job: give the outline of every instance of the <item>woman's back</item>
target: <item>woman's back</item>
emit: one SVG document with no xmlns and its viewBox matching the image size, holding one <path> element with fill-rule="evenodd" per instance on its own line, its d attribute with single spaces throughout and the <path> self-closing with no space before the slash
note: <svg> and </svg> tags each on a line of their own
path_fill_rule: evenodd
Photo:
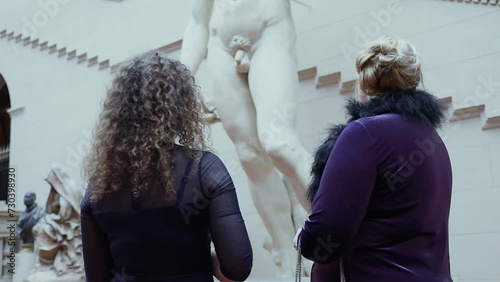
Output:
<svg viewBox="0 0 500 282">
<path fill-rule="evenodd" d="M 364 126 L 370 137 L 370 143 L 375 156 L 377 170 L 374 187 L 362 222 L 344 259 L 349 262 L 350 272 L 353 276 L 361 275 L 360 279 L 368 279 L 364 276 L 392 278 L 397 277 L 418 281 L 450 281 L 450 273 L 448 243 L 448 223 L 452 185 L 451 165 L 446 147 L 434 128 L 405 120 L 399 114 L 385 114 L 366 118 L 356 121 Z"/>
<path fill-rule="evenodd" d="M 313 200 L 312 212 L 300 235 L 301 250 L 303 255 L 317 262 L 313 269 L 312 281 L 334 281 L 341 278 L 342 269 L 348 281 L 383 281 L 446 282 L 451 281 L 448 243 L 448 221 L 450 209 L 452 182 L 452 170 L 447 150 L 436 131 L 446 119 L 445 108 L 437 98 L 429 93 L 417 89 L 422 80 L 420 60 L 413 45 L 398 37 L 386 36 L 368 44 L 356 58 L 356 68 L 359 75 L 358 84 L 361 94 L 361 101 L 350 100 L 346 107 L 349 117 L 349 124 L 335 126 L 315 157 L 314 180 L 308 192 Z"/>
<path fill-rule="evenodd" d="M 124 189 L 108 194 L 95 204 L 89 203 L 87 194 L 82 203 L 82 221 L 86 218 L 95 219 L 95 225 L 102 237 L 95 241 L 84 239 L 84 252 L 95 252 L 93 244 L 101 242 L 108 243 L 109 253 L 104 252 L 101 257 L 87 253 L 99 261 L 86 260 L 86 267 L 89 272 L 94 272 L 93 267 L 99 264 L 112 264 L 114 278 L 128 277 L 129 281 L 212 281 L 213 272 L 211 257 L 210 243 L 213 238 L 223 273 L 232 279 L 243 280 L 248 276 L 252 263 L 252 251 L 239 209 L 233 183 L 222 162 L 213 154 L 205 151 L 199 162 L 191 159 L 186 155 L 187 150 L 179 146 L 175 148 L 174 177 L 174 187 L 177 187 L 176 201 L 166 202 L 166 191 L 156 182 L 138 198 L 133 197 L 129 183 Z M 87 234 L 93 233 L 87 229 Z"/>
<path fill-rule="evenodd" d="M 347 281 L 401 281 L 436 282 L 451 281 L 448 244 L 448 221 L 451 197 L 452 181 L 450 160 L 446 148 L 434 128 L 421 123 L 408 121 L 398 114 L 370 114 L 372 105 L 377 106 L 381 100 L 372 101 L 360 107 L 370 116 L 351 121 L 341 133 L 332 150 L 313 204 L 314 208 L 301 234 L 302 254 L 318 262 L 313 268 L 312 281 L 339 281 L 340 277 L 340 257 Z M 386 101 L 395 98 L 397 104 L 419 96 L 426 97 L 421 92 L 406 95 L 386 96 Z"/>
<path fill-rule="evenodd" d="M 248 277 L 252 264 L 252 251 L 231 178 L 221 161 L 214 155 L 205 151 L 204 123 L 199 100 L 199 89 L 192 74 L 185 65 L 156 52 L 137 56 L 119 68 L 108 91 L 93 133 L 92 147 L 83 165 L 84 176 L 90 180 L 87 191 L 81 205 L 81 227 L 86 277 L 88 282 L 121 281 L 212 281 L 213 277 L 243 280 Z M 213 240 L 217 257 L 212 253 L 210 244 Z"/>
</svg>

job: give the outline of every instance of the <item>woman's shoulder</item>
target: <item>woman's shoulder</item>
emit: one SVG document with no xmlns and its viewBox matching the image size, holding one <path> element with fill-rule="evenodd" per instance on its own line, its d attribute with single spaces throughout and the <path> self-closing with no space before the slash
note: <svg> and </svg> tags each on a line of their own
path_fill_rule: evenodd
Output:
<svg viewBox="0 0 500 282">
<path fill-rule="evenodd" d="M 357 122 L 368 128 L 368 127 L 385 126 L 392 123 L 399 123 L 404 122 L 404 120 L 402 116 L 398 114 L 394 113 L 383 113 L 385 114 L 381 114 L 367 117 L 363 117 L 356 120 L 353 122 Z"/>
<path fill-rule="evenodd" d="M 224 167 L 224 163 L 223 162 L 214 152 L 207 150 L 201 150 L 200 153 L 201 153 L 200 162 L 201 166 L 207 168 L 211 168 L 216 167 L 221 168 L 219 167 Z"/>
<path fill-rule="evenodd" d="M 90 192 L 90 187 L 87 187 L 85 190 L 83 197 L 80 203 L 80 208 L 82 212 L 89 211 L 91 210 Z"/>
<path fill-rule="evenodd" d="M 405 120 L 401 115 L 394 113 L 387 113 L 368 117 L 363 117 L 351 122 L 349 125 L 356 123 L 360 125 L 365 128 L 368 133 L 380 132 L 380 133 L 384 132 L 399 131 L 403 132 L 406 130 L 412 130 L 411 128 L 418 125 L 412 122 Z"/>
<path fill-rule="evenodd" d="M 196 160 L 198 166 L 202 171 L 210 168 L 224 166 L 222 161 L 215 153 L 208 149 L 202 150 L 189 148 L 181 146 L 177 146 L 177 157 L 185 159 L 186 161 L 191 158 Z"/>
<path fill-rule="evenodd" d="M 411 125 L 406 121 L 400 115 L 392 113 L 387 113 L 378 115 L 360 118 L 349 122 L 341 134 L 342 138 L 353 139 L 351 138 L 357 139 L 362 138 L 366 140 L 372 141 L 362 143 L 367 146 L 376 144 L 383 140 L 385 140 L 391 136 L 397 137 L 403 135 L 407 132 L 412 131 Z"/>
<path fill-rule="evenodd" d="M 435 132 L 435 128 L 426 123 L 408 119 L 399 114 L 393 113 L 384 113 L 386 114 L 375 115 L 377 116 L 363 117 L 354 121 L 361 124 L 365 127 L 368 132 L 372 133 L 377 132 L 381 134 L 396 134 L 401 136 L 408 134 L 412 135 L 417 133 L 422 134 L 430 134 Z"/>
<path fill-rule="evenodd" d="M 344 131 L 350 131 L 356 128 L 363 128 L 366 130 L 372 129 L 378 127 L 385 127 L 391 124 L 397 123 L 404 122 L 403 118 L 399 115 L 394 113 L 386 113 L 384 114 L 376 115 L 372 116 L 357 118 L 359 119 L 352 120 L 346 125 Z"/>
</svg>

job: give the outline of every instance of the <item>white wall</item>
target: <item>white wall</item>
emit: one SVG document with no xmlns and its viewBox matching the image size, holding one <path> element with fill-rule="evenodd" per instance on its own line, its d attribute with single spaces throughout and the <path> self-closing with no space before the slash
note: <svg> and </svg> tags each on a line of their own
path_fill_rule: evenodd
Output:
<svg viewBox="0 0 500 282">
<path fill-rule="evenodd" d="M 453 106 L 457 108 L 478 104 L 486 104 L 486 115 L 498 115 L 500 108 L 500 74 L 498 67 L 500 60 L 500 34 L 496 28 L 500 22 L 500 11 L 499 7 L 444 1 L 371 1 L 364 6 L 359 5 L 359 1 L 341 1 L 342 5 L 328 1 L 314 1 L 312 11 L 296 12 L 305 21 L 297 23 L 299 60 L 302 67 L 318 64 L 325 69 L 339 68 L 346 73 L 354 72 L 354 56 L 342 51 L 350 46 L 361 47 L 363 41 L 385 34 L 395 34 L 410 39 L 417 47 L 423 60 L 424 82 L 427 89 L 440 97 L 453 96 Z M 454 189 L 450 222 L 452 271 L 455 281 L 500 281 L 500 272 L 498 268 L 500 245 L 500 223 L 496 218 L 500 213 L 500 207 L 496 204 L 500 198 L 500 130 L 481 131 L 484 115 L 479 118 L 452 123 L 442 131 L 451 156 L 454 172 Z M 341 102 L 333 91 L 332 95 L 310 102 L 304 102 L 299 112 L 298 131 L 304 134 L 304 143 L 309 144 L 317 135 L 320 125 L 342 117 L 337 104 Z M 398 13 L 391 12 L 386 3 L 396 3 Z M 390 20 L 384 21 L 373 15 L 390 14 Z M 336 117 L 327 117 L 330 112 Z"/>
<path fill-rule="evenodd" d="M 82 65 L 70 64 L 64 59 L 42 54 L 38 51 L 24 48 L 21 55 L 8 54 L 9 50 L 6 42 L 0 41 L 1 50 L 3 55 L 0 59 L 0 71 L 6 79 L 12 99 L 12 108 L 24 106 L 25 110 L 12 118 L 11 142 L 11 165 L 17 169 L 18 209 L 22 210 L 22 195 L 29 190 L 36 191 L 39 203 L 44 205 L 48 194 L 48 185 L 43 180 L 48 173 L 52 164 L 58 164 L 68 169 L 73 177 L 79 177 L 81 153 L 80 144 L 88 139 L 83 133 L 92 129 L 100 104 L 100 100 L 104 95 L 106 82 L 109 77 L 109 72 L 100 72 L 95 69 L 90 69 Z"/>
<path fill-rule="evenodd" d="M 422 56 L 425 86 L 439 97 L 452 96 L 455 108 L 472 104 L 485 104 L 487 113 L 493 113 L 500 110 L 500 74 L 497 67 L 500 62 L 500 34 L 497 27 L 500 22 L 500 7 L 444 1 L 392 1 L 386 0 L 362 1 L 300 0 L 311 7 L 294 4 L 293 9 L 298 36 L 297 47 L 300 68 L 317 65 L 321 74 L 339 68 L 347 77 L 354 73 L 354 56 L 349 50 L 358 49 L 363 42 L 385 34 L 396 34 L 410 39 L 416 46 Z M 110 77 L 109 70 L 99 71 L 62 58 L 8 41 L 4 38 L 0 40 L 0 71 L 8 84 L 13 108 L 25 106 L 25 112 L 12 119 L 11 161 L 18 169 L 18 198 L 29 190 L 35 190 L 39 196 L 39 203 L 45 203 L 49 187 L 43 180 L 54 161 L 71 168 L 74 162 L 73 176 L 78 178 L 79 164 L 73 160 L 87 140 L 83 132 L 92 128 Z M 500 196 L 500 130 L 481 131 L 482 119 L 476 118 L 451 124 L 442 131 L 453 162 L 454 174 L 454 188 L 451 219 L 450 218 L 452 269 L 455 281 L 474 281 L 491 282 L 500 280 L 500 224 L 496 217 L 500 212 L 500 207 L 496 203 Z M 42 39 L 85 52 L 103 59 L 111 58 L 111 64 L 120 62 L 132 55 L 165 45 L 181 37 L 189 14 L 189 1 L 182 0 L 154 1 L 127 0 L 120 3 L 101 0 L 78 1 L 74 0 L 63 0 L 45 25 L 39 25 L 34 33 Z M 306 80 L 300 84 L 297 129 L 306 148 L 311 151 L 319 144 L 325 127 L 329 124 L 343 121 L 344 115 L 342 105 L 346 96 L 338 94 L 338 84 L 316 90 L 313 80 Z M 230 170 L 237 187 L 242 209 L 251 237 L 255 253 L 253 279 L 272 278 L 274 269 L 271 259 L 261 246 L 267 234 L 252 203 L 245 176 L 238 162 L 234 148 L 219 124 L 212 127 L 212 140 L 215 148 Z M 15 2 L 0 0 L 0 31 L 6 28 L 17 33 L 27 28 L 23 17 L 33 21 L 33 16 L 43 10 L 39 3 L 48 3 L 52 0 L 31 1 L 25 0 Z M 489 86 L 480 86 L 489 80 L 495 82 Z"/>
<path fill-rule="evenodd" d="M 49 41 L 49 43 L 57 43 L 59 47 L 67 46 L 68 52 L 74 49 L 88 53 L 89 57 L 98 56 L 102 59 L 109 59 L 116 64 L 133 54 L 162 46 L 182 37 L 183 29 L 187 22 L 189 14 L 190 1 L 182 0 L 150 0 L 146 1 L 130 0 L 119 3 L 113 1 L 99 0 L 20 0 L 13 3 L 7 0 L 0 0 L 0 31 L 4 28 Z"/>
</svg>

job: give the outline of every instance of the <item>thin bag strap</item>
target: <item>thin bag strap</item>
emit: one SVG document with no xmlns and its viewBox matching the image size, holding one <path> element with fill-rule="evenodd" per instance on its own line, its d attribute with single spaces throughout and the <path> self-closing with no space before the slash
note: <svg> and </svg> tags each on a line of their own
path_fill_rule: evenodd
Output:
<svg viewBox="0 0 500 282">
<path fill-rule="evenodd" d="M 297 239 L 297 260 L 295 278 L 295 282 L 299 282 L 301 281 L 302 269 L 302 262 L 301 247 L 300 238 L 301 234 L 300 233 Z"/>
<path fill-rule="evenodd" d="M 295 278 L 295 282 L 301 282 L 301 278 L 302 270 L 301 272 L 302 264 L 301 246 L 300 243 L 300 233 L 297 240 L 297 260 Z M 340 281 L 342 282 L 346 282 L 344 267 L 344 261 L 342 256 L 340 259 Z"/>
<path fill-rule="evenodd" d="M 340 281 L 342 282 L 346 282 L 344 267 L 344 261 L 342 256 L 341 255 L 340 262 Z"/>
<path fill-rule="evenodd" d="M 181 203 L 186 185 L 190 175 L 191 170 L 193 163 L 193 161 L 190 157 L 186 166 L 183 175 L 180 185 L 179 189 L 178 189 L 176 197 L 177 197 L 177 203 Z"/>
</svg>

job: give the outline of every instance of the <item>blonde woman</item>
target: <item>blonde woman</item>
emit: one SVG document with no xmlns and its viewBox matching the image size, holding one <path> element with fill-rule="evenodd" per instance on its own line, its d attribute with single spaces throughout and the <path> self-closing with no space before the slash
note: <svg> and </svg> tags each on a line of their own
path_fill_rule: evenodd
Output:
<svg viewBox="0 0 500 282">
<path fill-rule="evenodd" d="M 313 180 L 308 192 L 312 205 L 312 213 L 296 237 L 303 255 L 315 262 L 312 272 L 312 281 L 399 282 L 403 281 L 422 282 L 440 282 L 451 281 L 448 242 L 448 224 L 452 186 L 452 171 L 447 150 L 436 130 L 445 120 L 443 105 L 432 95 L 417 88 L 422 79 L 420 61 L 414 47 L 405 40 L 395 37 L 384 37 L 369 44 L 357 58 L 356 65 L 359 76 L 359 86 L 364 98 L 360 101 L 349 100 L 346 109 L 351 118 L 347 124 L 335 126 L 324 144 L 317 149 L 313 170 Z"/>
</svg>

